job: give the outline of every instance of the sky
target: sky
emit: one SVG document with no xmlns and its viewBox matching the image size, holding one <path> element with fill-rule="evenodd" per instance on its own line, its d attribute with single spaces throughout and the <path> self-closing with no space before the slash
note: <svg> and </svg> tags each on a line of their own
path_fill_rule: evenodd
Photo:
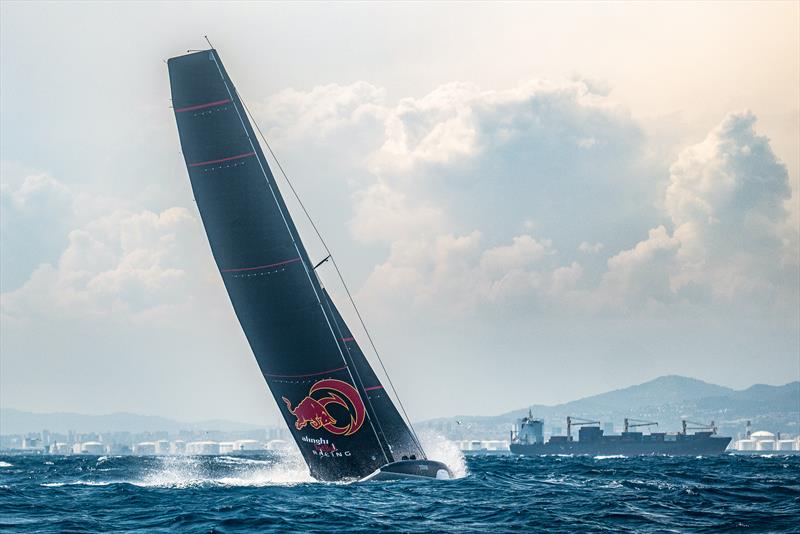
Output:
<svg viewBox="0 0 800 534">
<path fill-rule="evenodd" d="M 2 408 L 90 413 L 126 411 L 191 420 L 221 418 L 272 425 L 279 417 L 225 293 L 193 201 L 172 112 L 165 59 L 212 43 L 330 246 L 412 420 L 466 414 L 495 414 L 533 404 L 554 404 L 676 373 L 739 389 L 755 383 L 782 384 L 800 377 L 800 4 L 792 2 L 490 4 L 486 3 L 27 3 L 3 1 L 0 5 L 0 400 Z M 292 199 L 286 198 L 313 260 L 325 257 Z M 352 327 L 355 321 L 329 266 L 319 270 Z"/>
</svg>

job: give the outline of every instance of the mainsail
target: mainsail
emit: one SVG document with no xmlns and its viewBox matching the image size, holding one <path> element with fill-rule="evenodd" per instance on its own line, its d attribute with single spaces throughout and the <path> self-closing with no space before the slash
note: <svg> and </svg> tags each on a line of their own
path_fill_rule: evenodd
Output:
<svg viewBox="0 0 800 534">
<path fill-rule="evenodd" d="M 173 104 L 181 144 L 195 198 L 213 254 L 234 309 L 264 377 L 314 477 L 323 480 L 360 478 L 391 462 L 425 456 L 423 451 L 381 384 L 327 292 L 320 283 L 236 91 L 215 49 L 170 58 L 168 62 Z"/>
</svg>

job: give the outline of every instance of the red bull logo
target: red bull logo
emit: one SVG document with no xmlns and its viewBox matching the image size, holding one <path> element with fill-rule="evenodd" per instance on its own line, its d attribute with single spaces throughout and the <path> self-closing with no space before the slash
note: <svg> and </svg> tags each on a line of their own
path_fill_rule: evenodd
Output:
<svg viewBox="0 0 800 534">
<path fill-rule="evenodd" d="M 295 428 L 300 430 L 309 425 L 316 430 L 323 428 L 332 434 L 345 436 L 352 435 L 360 429 L 364 422 L 366 413 L 364 405 L 356 389 L 349 383 L 334 379 L 326 379 L 316 382 L 310 389 L 308 395 L 304 398 L 293 408 L 290 400 L 285 397 L 281 398 L 286 404 L 289 412 L 296 417 Z M 340 415 L 334 418 L 328 410 L 336 406 L 343 408 L 347 412 L 346 420 Z"/>
</svg>

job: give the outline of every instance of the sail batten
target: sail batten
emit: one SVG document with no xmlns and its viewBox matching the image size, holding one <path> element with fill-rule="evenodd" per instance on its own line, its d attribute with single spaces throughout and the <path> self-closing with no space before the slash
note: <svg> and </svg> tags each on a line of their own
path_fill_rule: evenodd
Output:
<svg viewBox="0 0 800 534">
<path fill-rule="evenodd" d="M 214 49 L 169 59 L 168 63 L 176 123 L 192 188 L 212 252 L 235 313 L 273 397 L 314 477 L 327 480 L 364 477 L 395 458 L 423 454 L 378 380 L 316 274 L 237 93 Z"/>
</svg>

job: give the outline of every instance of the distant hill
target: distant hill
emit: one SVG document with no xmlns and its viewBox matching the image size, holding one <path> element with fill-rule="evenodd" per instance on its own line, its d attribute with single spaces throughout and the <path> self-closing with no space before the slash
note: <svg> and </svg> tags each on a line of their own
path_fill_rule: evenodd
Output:
<svg viewBox="0 0 800 534">
<path fill-rule="evenodd" d="M 708 383 L 697 379 L 673 375 L 669 375 L 656 378 L 644 383 L 584 398 L 559 405 L 556 407 L 583 413 L 621 411 L 671 403 L 678 403 L 712 397 L 723 397 L 735 392 L 733 389 Z M 521 417 L 528 409 L 520 409 L 502 415 Z"/>
<path fill-rule="evenodd" d="M 189 423 L 156 416 L 152 416 L 121 412 L 103 415 L 87 415 L 68 412 L 37 413 L 11 409 L 0 409 L 0 434 L 21 434 L 46 429 L 52 432 L 66 433 L 71 430 L 78 432 L 126 432 L 160 431 L 177 432 L 181 430 L 215 430 L 223 432 L 258 429 L 263 427 L 246 423 L 223 420 L 212 420 Z"/>
<path fill-rule="evenodd" d="M 534 416 L 545 418 L 545 431 L 564 433 L 566 416 L 580 417 L 614 424 L 615 430 L 619 431 L 625 417 L 659 422 L 658 431 L 678 431 L 683 418 L 705 423 L 713 420 L 722 434 L 735 436 L 743 432 L 747 419 L 752 422 L 753 428 L 792 434 L 800 434 L 800 382 L 794 382 L 781 386 L 755 385 L 743 390 L 737 390 L 686 377 L 670 375 L 657 378 L 644 383 L 553 406 L 534 405 L 495 416 L 478 417 L 465 415 L 430 420 L 416 424 L 417 428 L 437 431 L 452 439 L 507 439 L 511 424 L 531 410 Z"/>
</svg>

